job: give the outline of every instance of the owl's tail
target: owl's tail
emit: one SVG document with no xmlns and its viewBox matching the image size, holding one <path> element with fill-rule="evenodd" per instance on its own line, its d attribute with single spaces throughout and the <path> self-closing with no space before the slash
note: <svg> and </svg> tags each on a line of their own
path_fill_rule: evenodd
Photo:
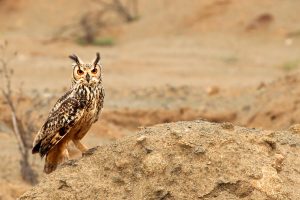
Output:
<svg viewBox="0 0 300 200">
<path fill-rule="evenodd" d="M 58 166 L 60 164 L 65 161 L 69 159 L 69 157 L 68 150 L 66 149 L 62 150 L 58 148 L 55 148 L 51 149 L 47 155 L 46 155 L 44 167 L 44 171 L 47 175 L 48 174 L 54 171 Z"/>
</svg>

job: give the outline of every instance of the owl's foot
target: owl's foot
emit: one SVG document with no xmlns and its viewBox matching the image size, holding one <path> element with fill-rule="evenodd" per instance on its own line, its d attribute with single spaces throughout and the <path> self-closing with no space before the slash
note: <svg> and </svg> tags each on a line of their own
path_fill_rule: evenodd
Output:
<svg viewBox="0 0 300 200">
<path fill-rule="evenodd" d="M 93 154 L 98 148 L 99 147 L 94 147 L 92 148 L 87 150 L 86 152 L 82 153 L 82 156 L 89 156 Z"/>
<path fill-rule="evenodd" d="M 81 140 L 73 140 L 73 142 L 77 149 L 79 149 L 82 153 L 82 154 L 88 150 L 88 148 L 79 141 Z"/>
<path fill-rule="evenodd" d="M 52 172 L 57 169 L 58 166 L 63 163 L 69 160 L 69 154 L 67 149 L 63 149 L 56 147 L 54 147 L 46 156 L 44 168 L 44 172 L 47 174 L 51 173 Z"/>
<path fill-rule="evenodd" d="M 55 170 L 56 170 L 57 166 L 57 164 L 55 163 L 45 163 L 44 168 L 44 172 L 47 174 L 49 174 Z"/>
</svg>

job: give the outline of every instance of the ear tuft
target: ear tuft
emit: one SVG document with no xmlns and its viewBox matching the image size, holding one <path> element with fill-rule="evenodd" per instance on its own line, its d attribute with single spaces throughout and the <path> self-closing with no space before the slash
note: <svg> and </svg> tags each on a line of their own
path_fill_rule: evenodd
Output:
<svg viewBox="0 0 300 200">
<path fill-rule="evenodd" d="M 100 60 L 100 55 L 98 51 L 96 54 L 96 58 L 94 62 L 95 67 L 96 66 Z"/>
<path fill-rule="evenodd" d="M 78 56 L 74 54 L 70 55 L 69 58 L 75 62 L 77 62 L 75 63 L 79 65 L 80 63 Z"/>
</svg>

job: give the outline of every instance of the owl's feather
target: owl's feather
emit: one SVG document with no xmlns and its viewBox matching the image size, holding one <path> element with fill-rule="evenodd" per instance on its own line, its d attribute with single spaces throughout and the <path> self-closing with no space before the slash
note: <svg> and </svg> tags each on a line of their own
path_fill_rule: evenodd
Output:
<svg viewBox="0 0 300 200">
<path fill-rule="evenodd" d="M 98 101 L 96 106 L 95 113 L 95 117 L 93 123 L 97 122 L 99 118 L 99 115 L 103 107 L 104 102 L 105 92 L 103 88 L 101 88 L 98 92 L 97 90 L 96 99 Z"/>
<path fill-rule="evenodd" d="M 41 157 L 45 155 L 68 133 L 72 126 L 78 122 L 81 118 L 84 112 L 85 102 L 70 96 L 71 92 L 67 92 L 64 96 L 59 99 L 50 113 L 48 118 L 38 133 L 36 137 L 34 142 L 34 146 L 31 153 L 40 153 Z"/>
</svg>

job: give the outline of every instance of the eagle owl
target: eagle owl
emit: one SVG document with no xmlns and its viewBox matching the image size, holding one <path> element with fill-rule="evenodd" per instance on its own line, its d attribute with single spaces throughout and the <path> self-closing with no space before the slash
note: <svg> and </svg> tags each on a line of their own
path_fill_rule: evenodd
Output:
<svg viewBox="0 0 300 200">
<path fill-rule="evenodd" d="M 94 122 L 96 122 L 103 106 L 104 98 L 104 90 L 102 84 L 102 68 L 99 63 L 100 59 L 99 53 L 97 53 L 94 62 L 90 64 L 84 64 L 75 54 L 68 57 L 74 61 L 73 68 L 71 87 L 56 103 L 50 112 L 48 118 L 39 131 L 34 139 L 32 153 L 39 153 L 42 158 L 46 156 L 45 160 L 44 171 L 46 173 L 50 173 L 56 169 L 58 165 L 69 158 L 67 147 L 68 143 L 72 141 L 76 147 L 82 152 L 84 152 L 88 149 L 80 141 L 86 134 Z"/>
</svg>

